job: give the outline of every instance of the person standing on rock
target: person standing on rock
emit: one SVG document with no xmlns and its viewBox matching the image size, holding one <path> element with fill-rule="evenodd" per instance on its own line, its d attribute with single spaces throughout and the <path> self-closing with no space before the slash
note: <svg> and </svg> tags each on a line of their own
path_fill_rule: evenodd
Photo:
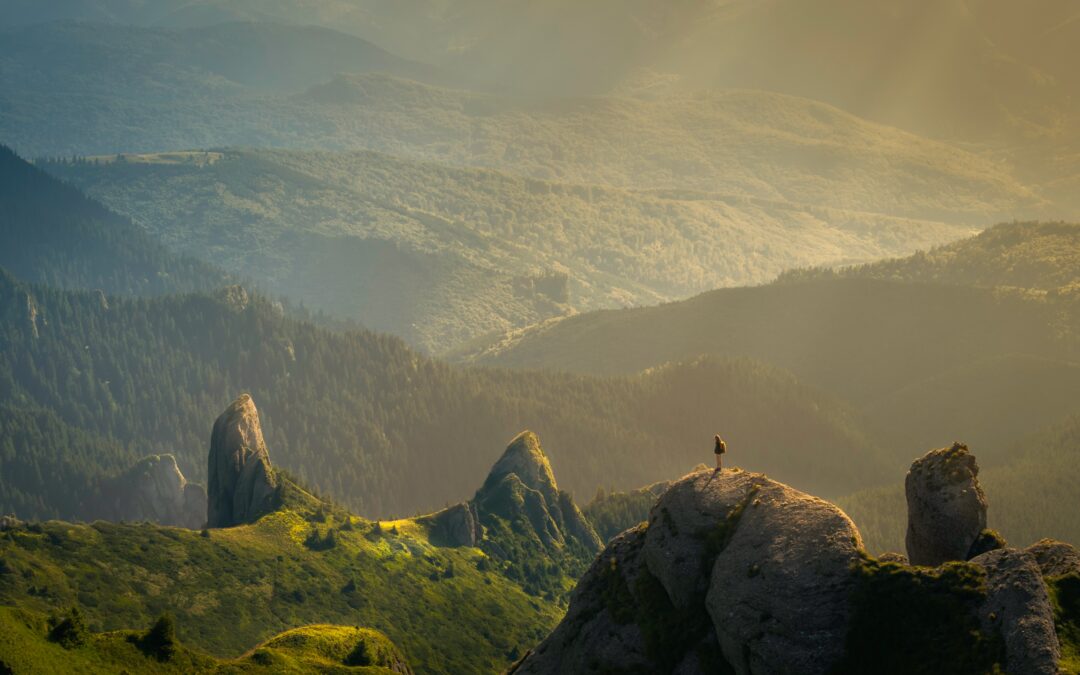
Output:
<svg viewBox="0 0 1080 675">
<path fill-rule="evenodd" d="M 716 470 L 722 470 L 722 457 L 726 452 L 726 443 L 718 434 L 714 436 L 715 442 L 714 452 L 716 459 Z"/>
</svg>

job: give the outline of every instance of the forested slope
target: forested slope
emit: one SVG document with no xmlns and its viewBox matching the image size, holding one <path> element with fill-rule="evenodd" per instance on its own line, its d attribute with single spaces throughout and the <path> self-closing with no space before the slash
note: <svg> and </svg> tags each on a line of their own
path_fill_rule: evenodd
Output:
<svg viewBox="0 0 1080 675">
<path fill-rule="evenodd" d="M 881 461 L 852 413 L 784 373 L 749 361 L 703 361 L 632 377 L 598 377 L 451 367 L 418 355 L 395 338 L 364 332 L 333 333 L 285 316 L 274 305 L 237 287 L 217 294 L 126 300 L 25 285 L 6 275 L 1 278 L 0 392 L 10 405 L 53 411 L 24 418 L 31 431 L 7 440 L 4 472 L 27 477 L 17 488 L 24 495 L 40 495 L 47 507 L 20 515 L 73 517 L 69 487 L 49 477 L 57 467 L 78 464 L 89 477 L 155 452 L 174 452 L 187 478 L 204 478 L 205 419 L 241 391 L 250 391 L 263 409 L 268 438 L 279 462 L 322 491 L 370 515 L 413 512 L 465 498 L 501 443 L 522 428 L 531 428 L 546 439 L 554 465 L 570 490 L 590 495 L 599 484 L 627 487 L 684 471 L 708 454 L 713 427 L 726 429 L 738 443 L 756 450 L 750 463 L 832 495 L 848 491 L 881 474 Z M 79 430 L 79 443 L 99 449 L 79 457 L 69 448 L 36 440 L 72 433 L 57 423 Z"/>
<path fill-rule="evenodd" d="M 100 289 L 109 294 L 158 294 L 210 289 L 225 284 L 228 276 L 208 264 L 173 254 L 135 224 L 22 160 L 10 149 L 0 144 L 0 265 L 22 279 L 70 288 Z"/>
<path fill-rule="evenodd" d="M 768 281 L 787 268 L 896 255 L 968 234 L 968 228 L 870 213 L 792 204 L 777 199 L 732 197 L 685 191 L 645 191 L 522 177 L 501 171 L 458 168 L 368 152 L 337 153 L 251 150 L 113 156 L 38 164 L 132 218 L 171 247 L 259 281 L 272 291 L 376 329 L 388 331 L 430 351 L 441 351 L 478 335 L 522 326 L 567 312 L 660 302 L 719 287 Z"/>
</svg>

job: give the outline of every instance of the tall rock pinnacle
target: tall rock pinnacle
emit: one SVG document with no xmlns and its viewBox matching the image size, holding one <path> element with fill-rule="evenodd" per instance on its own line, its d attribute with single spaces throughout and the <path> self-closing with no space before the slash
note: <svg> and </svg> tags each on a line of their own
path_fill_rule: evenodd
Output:
<svg viewBox="0 0 1080 675">
<path fill-rule="evenodd" d="M 908 526 L 905 543 L 911 565 L 935 566 L 951 561 L 968 559 L 972 545 L 987 526 L 987 502 L 977 478 L 978 468 L 975 458 L 964 444 L 956 443 L 950 447 L 932 451 L 913 463 L 906 477 L 905 488 L 908 510 Z"/>
<path fill-rule="evenodd" d="M 208 527 L 228 527 L 252 522 L 275 508 L 277 484 L 263 437 L 257 410 L 249 394 L 242 394 L 216 420 L 212 432 L 208 462 Z"/>
</svg>

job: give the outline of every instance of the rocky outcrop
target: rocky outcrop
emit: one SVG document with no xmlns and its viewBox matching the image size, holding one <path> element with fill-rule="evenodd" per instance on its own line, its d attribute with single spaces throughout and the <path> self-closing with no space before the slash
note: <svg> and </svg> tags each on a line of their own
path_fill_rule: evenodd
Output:
<svg viewBox="0 0 1080 675">
<path fill-rule="evenodd" d="M 1080 551 L 1070 544 L 1050 539 L 1042 539 L 1026 549 L 1026 553 L 1032 556 L 1040 568 L 1041 574 L 1045 577 L 1058 577 L 1073 573 L 1080 573 Z"/>
<path fill-rule="evenodd" d="M 419 519 L 418 522 L 429 526 L 431 541 L 437 545 L 455 547 L 473 547 L 477 546 L 482 536 L 482 530 L 473 505 L 467 501 L 426 517 Z"/>
<path fill-rule="evenodd" d="M 826 673 L 841 657 L 848 625 L 853 565 L 859 560 L 861 541 L 855 526 L 837 507 L 760 475 L 734 470 L 693 472 L 670 487 L 652 509 L 647 524 L 616 537 L 596 561 L 575 590 L 565 621 L 517 666 L 521 673 L 594 672 L 711 672 L 710 663 L 724 662 L 738 673 Z"/>
<path fill-rule="evenodd" d="M 998 549 L 974 558 L 971 562 L 986 570 L 986 597 L 978 614 L 985 634 L 998 634 L 1004 639 L 1006 656 L 1006 673 L 1022 675 L 1055 675 L 1058 671 L 1060 648 L 1055 628 L 1053 611 L 1039 565 L 1033 555 L 1014 549 Z"/>
<path fill-rule="evenodd" d="M 908 525 L 906 540 L 908 558 L 913 565 L 936 566 L 953 560 L 966 560 L 973 544 L 985 529 L 987 521 L 987 502 L 977 479 L 978 467 L 974 457 L 965 445 L 957 443 L 950 447 L 932 451 L 913 463 L 904 482 L 908 508 Z"/>
<path fill-rule="evenodd" d="M 250 396 L 243 393 L 216 420 L 212 432 L 208 464 L 207 519 L 208 527 L 229 527 L 252 522 L 277 507 L 277 480 L 272 469 L 267 448 L 264 441 L 257 410 Z"/>
<path fill-rule="evenodd" d="M 206 491 L 201 485 L 188 482 L 178 467 L 174 456 L 166 454 L 146 457 L 119 477 L 112 479 L 104 492 L 111 497 L 106 509 L 107 517 L 112 520 L 145 521 L 166 525 L 197 529 L 206 523 L 207 508 Z"/>
<path fill-rule="evenodd" d="M 525 520 L 546 548 L 561 548 L 572 542 L 592 553 L 602 548 L 601 540 L 569 495 L 559 490 L 549 462 L 536 435 L 528 430 L 514 438 L 494 466 L 472 502 L 479 521 L 483 523 L 485 518 L 496 517 L 509 521 Z"/>
<path fill-rule="evenodd" d="M 913 466 L 908 482 L 916 522 L 914 551 L 925 558 L 928 550 L 950 562 L 933 568 L 908 565 L 905 555 L 889 554 L 876 561 L 865 552 L 857 528 L 836 506 L 759 475 L 735 470 L 697 471 L 672 484 L 653 506 L 647 522 L 615 537 L 582 578 L 572 596 L 566 617 L 553 633 L 515 665 L 513 672 L 534 674 L 628 672 L 669 673 L 874 673 L 888 662 L 887 672 L 1005 672 L 1015 675 L 1055 674 L 1061 652 L 1045 578 L 1077 571 L 1080 557 L 1072 546 L 1045 540 L 1025 551 L 1006 548 L 999 535 L 985 528 L 985 500 L 977 482 L 974 458 L 960 445 L 931 453 Z M 976 541 L 991 551 L 957 563 Z"/>
</svg>

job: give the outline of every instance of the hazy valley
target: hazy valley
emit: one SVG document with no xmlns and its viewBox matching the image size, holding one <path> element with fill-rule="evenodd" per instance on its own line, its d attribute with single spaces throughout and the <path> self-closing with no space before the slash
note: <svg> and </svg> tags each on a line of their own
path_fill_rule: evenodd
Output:
<svg viewBox="0 0 1080 675">
<path fill-rule="evenodd" d="M 999 0 L 810 0 L 495 2 L 489 0 L 10 0 L 0 4 L 0 673 L 513 673 L 1061 675 L 1080 671 L 1080 261 L 1079 10 L 1066 0 L 1017 5 Z"/>
</svg>

